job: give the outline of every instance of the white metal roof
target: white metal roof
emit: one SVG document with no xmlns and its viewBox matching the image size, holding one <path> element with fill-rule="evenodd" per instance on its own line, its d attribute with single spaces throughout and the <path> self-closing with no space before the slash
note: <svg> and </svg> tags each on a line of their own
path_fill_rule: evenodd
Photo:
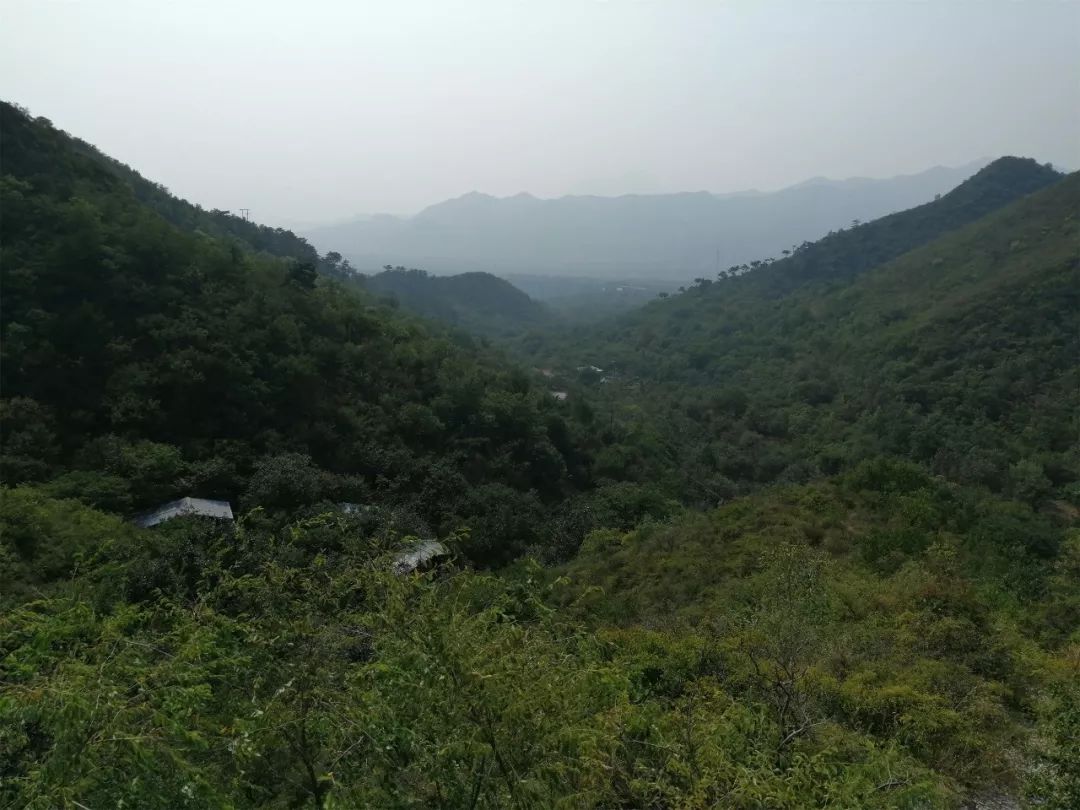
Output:
<svg viewBox="0 0 1080 810">
<path fill-rule="evenodd" d="M 229 501 L 186 497 L 162 505 L 156 509 L 142 514 L 135 519 L 136 525 L 145 528 L 157 525 L 173 518 L 188 515 L 198 515 L 232 521 L 234 517 Z"/>
<path fill-rule="evenodd" d="M 435 540 L 424 540 L 417 546 L 398 555 L 391 566 L 394 573 L 400 575 L 408 573 L 415 570 L 438 557 L 448 555 L 448 550 L 443 544 Z"/>
</svg>

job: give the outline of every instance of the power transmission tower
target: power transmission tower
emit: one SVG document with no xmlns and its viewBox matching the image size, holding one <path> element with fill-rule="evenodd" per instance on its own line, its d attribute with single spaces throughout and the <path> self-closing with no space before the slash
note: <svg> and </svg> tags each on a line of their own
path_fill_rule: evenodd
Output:
<svg viewBox="0 0 1080 810">
<path fill-rule="evenodd" d="M 244 220 L 249 220 L 250 209 L 246 208 L 240 208 L 239 210 Z"/>
</svg>

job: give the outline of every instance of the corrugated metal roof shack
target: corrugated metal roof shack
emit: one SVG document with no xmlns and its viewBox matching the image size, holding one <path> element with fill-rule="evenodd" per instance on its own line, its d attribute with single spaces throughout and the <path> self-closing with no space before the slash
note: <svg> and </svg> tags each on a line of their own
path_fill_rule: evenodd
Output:
<svg viewBox="0 0 1080 810">
<path fill-rule="evenodd" d="M 426 568 L 438 559 L 449 556 L 449 551 L 443 544 L 435 540 L 424 540 L 417 546 L 398 555 L 391 566 L 394 574 L 401 575 Z"/>
<path fill-rule="evenodd" d="M 229 501 L 186 497 L 162 505 L 155 509 L 141 514 L 134 519 L 135 524 L 143 528 L 149 528 L 174 518 L 189 515 L 195 515 L 232 521 L 234 517 Z"/>
</svg>

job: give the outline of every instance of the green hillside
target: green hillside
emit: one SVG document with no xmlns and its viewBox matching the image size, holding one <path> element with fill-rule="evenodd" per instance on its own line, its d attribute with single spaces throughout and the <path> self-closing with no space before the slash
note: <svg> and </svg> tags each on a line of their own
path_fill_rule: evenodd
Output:
<svg viewBox="0 0 1080 810">
<path fill-rule="evenodd" d="M 363 286 L 373 293 L 390 297 L 408 310 L 472 334 L 498 338 L 514 336 L 552 322 L 553 316 L 547 309 L 507 281 L 490 274 L 477 272 L 446 276 L 430 275 L 421 270 L 388 267 L 384 272 L 362 279 Z"/>
<path fill-rule="evenodd" d="M 644 480 L 664 480 L 687 499 L 709 504 L 771 482 L 801 482 L 846 469 L 860 460 L 884 453 L 912 458 L 953 479 L 1036 500 L 1051 496 L 1074 498 L 1078 471 L 1076 425 L 1078 378 L 1075 314 L 1080 308 L 1077 244 L 1080 215 L 1080 176 L 1075 175 L 846 282 L 806 283 L 778 298 L 761 295 L 769 276 L 790 273 L 784 261 L 750 274 L 700 285 L 604 326 L 527 346 L 544 365 L 567 368 L 590 362 L 610 371 L 607 384 L 594 383 L 599 409 L 607 413 L 612 448 L 598 455 L 598 472 L 620 475 L 634 471 Z M 851 255 L 859 255 L 861 238 L 851 237 Z"/>
<path fill-rule="evenodd" d="M 1022 197 L 1058 182 L 1062 175 L 1049 166 L 1038 165 L 1033 159 L 1006 157 L 993 162 L 951 191 L 928 203 L 865 223 L 856 220 L 849 229 L 842 229 L 818 241 L 794 247 L 788 260 L 749 280 L 749 284 L 762 283 L 764 289 L 774 294 L 808 282 L 826 280 L 846 280 L 897 257 L 946 233 L 970 223 Z"/>
<path fill-rule="evenodd" d="M 1077 722 L 1077 628 L 1080 624 L 1080 592 L 1075 579 L 1080 536 L 1062 516 L 946 482 L 915 465 L 878 460 L 860 465 L 851 474 L 808 485 L 779 488 L 670 523 L 644 525 L 629 533 L 608 531 L 592 533 L 576 559 L 559 571 L 569 584 L 559 602 L 595 628 L 620 627 L 627 637 L 654 636 L 652 681 L 660 690 L 679 682 L 678 669 L 662 646 L 672 637 L 683 639 L 681 664 L 700 667 L 741 700 L 763 702 L 780 725 L 779 736 L 808 734 L 824 746 L 832 734 L 809 726 L 834 724 L 894 743 L 931 769 L 971 786 L 988 783 L 999 785 L 992 793 L 1023 796 L 1024 768 L 1036 768 L 1042 748 L 1030 735 L 1033 721 L 1061 744 Z M 1080 764 L 1074 744 L 1055 749 L 1064 769 Z M 895 796 L 881 799 L 885 806 L 917 806 Z M 865 795 L 851 806 L 876 806 Z"/>
<path fill-rule="evenodd" d="M 783 260 L 694 287 L 608 324 L 519 339 L 533 373 L 459 331 L 430 326 L 349 281 L 336 255 L 316 261 L 287 236 L 279 243 L 169 197 L 43 121 L 4 106 L 0 184 L 0 392 L 0 807 L 38 808 L 655 808 L 964 808 L 983 805 L 1065 810 L 1080 802 L 1080 461 L 1077 457 L 1080 174 L 1061 180 L 1034 162 L 1005 159 L 929 206 L 836 234 Z M 229 499 L 236 521 L 186 516 L 141 529 L 130 520 L 138 510 L 186 495 Z M 430 306 L 475 308 L 477 296 L 509 293 L 482 275 Z M 411 571 L 401 557 L 437 538 L 447 552 Z M 423 292 L 445 282 L 406 274 Z"/>
<path fill-rule="evenodd" d="M 869 465 L 845 480 L 785 490 L 680 521 L 591 534 L 579 559 L 557 577 L 532 563 L 496 575 L 471 573 L 451 563 L 430 574 L 398 578 L 388 571 L 395 540 L 370 533 L 357 518 L 332 514 L 296 521 L 283 534 L 247 524 L 232 532 L 195 521 L 175 521 L 154 532 L 139 531 L 72 501 L 55 501 L 26 486 L 2 494 L 3 539 L 22 548 L 47 545 L 55 577 L 0 617 L 0 727 L 5 729 L 0 799 L 16 806 L 104 805 L 119 799 L 144 808 L 172 807 L 180 796 L 200 806 L 771 807 L 961 808 L 974 796 L 1033 797 L 1036 806 L 1065 810 L 1077 796 L 1075 726 L 1080 710 L 1076 628 L 1080 619 L 1080 548 L 1055 521 L 1026 507 L 946 485 L 918 469 L 886 462 Z M 1001 564 L 1034 535 L 1061 548 L 1052 563 Z M 78 548 L 81 574 L 72 580 L 56 562 Z"/>
<path fill-rule="evenodd" d="M 125 182 L 51 126 L 5 107 L 0 240 L 3 247 L 3 481 L 46 481 L 52 492 L 126 514 L 183 495 L 217 497 L 281 512 L 327 500 L 391 505 L 414 530 L 446 532 L 469 521 L 478 559 L 504 558 L 535 542 L 549 506 L 589 487 L 586 447 L 546 391 L 485 349 L 435 333 L 364 295 L 317 275 L 313 263 L 244 250 L 238 242 L 176 227 Z"/>
</svg>

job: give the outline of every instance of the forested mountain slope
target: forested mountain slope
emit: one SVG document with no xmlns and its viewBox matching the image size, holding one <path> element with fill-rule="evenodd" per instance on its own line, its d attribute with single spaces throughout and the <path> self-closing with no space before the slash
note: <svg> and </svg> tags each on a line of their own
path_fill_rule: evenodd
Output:
<svg viewBox="0 0 1080 810">
<path fill-rule="evenodd" d="M 1032 159 L 1005 157 L 992 162 L 956 188 L 932 202 L 832 233 L 818 241 L 798 246 L 788 260 L 755 275 L 749 285 L 762 284 L 764 290 L 774 294 L 807 282 L 825 280 L 844 281 L 977 219 L 1015 200 L 1059 181 L 1063 176 L 1048 166 L 1038 164 Z"/>
<path fill-rule="evenodd" d="M 363 286 L 373 293 L 392 297 L 408 310 L 474 334 L 495 337 L 512 336 L 550 323 L 555 319 L 550 311 L 507 281 L 487 273 L 474 272 L 450 276 L 433 276 L 421 270 L 389 267 L 382 272 L 361 278 Z"/>
<path fill-rule="evenodd" d="M 3 173 L 34 183 L 37 188 L 58 193 L 71 193 L 79 182 L 100 185 L 118 183 L 127 187 L 136 199 L 182 229 L 236 241 L 255 251 L 312 262 L 318 262 L 318 253 L 307 241 L 288 230 L 263 226 L 226 211 L 204 209 L 172 195 L 166 188 L 143 177 L 136 171 L 84 141 L 54 128 L 43 117 L 35 120 L 25 111 L 7 102 L 0 101 L 0 129 L 3 134 Z"/>
<path fill-rule="evenodd" d="M 952 478 L 1034 497 L 1061 494 L 1077 480 L 1076 416 L 1078 387 L 1076 312 L 1080 310 L 1077 245 L 1080 211 L 1080 176 L 1075 175 L 845 282 L 834 278 L 806 283 L 779 297 L 763 295 L 763 289 L 806 268 L 795 257 L 738 277 L 705 282 L 608 325 L 544 342 L 534 337 L 527 345 L 539 362 L 570 367 L 589 362 L 616 373 L 596 389 L 612 427 L 613 448 L 598 455 L 598 470 L 618 474 L 635 469 L 645 480 L 662 480 L 705 503 L 774 481 L 802 481 L 843 469 L 860 459 L 887 452 L 915 459 Z M 862 232 L 880 232 L 873 223 L 834 238 L 836 257 L 861 256 Z"/>
<path fill-rule="evenodd" d="M 47 480 L 53 491 L 124 513 L 188 494 L 232 499 L 244 507 L 284 510 L 326 499 L 392 505 L 425 531 L 446 530 L 470 517 L 479 558 L 512 555 L 540 536 L 546 507 L 588 487 L 588 461 L 583 438 L 544 390 L 486 350 L 429 331 L 420 323 L 317 274 L 313 263 L 248 251 L 240 242 L 174 226 L 128 184 L 47 123 L 5 106 L 0 241 L 3 252 L 3 468 L 5 484 Z"/>
</svg>

